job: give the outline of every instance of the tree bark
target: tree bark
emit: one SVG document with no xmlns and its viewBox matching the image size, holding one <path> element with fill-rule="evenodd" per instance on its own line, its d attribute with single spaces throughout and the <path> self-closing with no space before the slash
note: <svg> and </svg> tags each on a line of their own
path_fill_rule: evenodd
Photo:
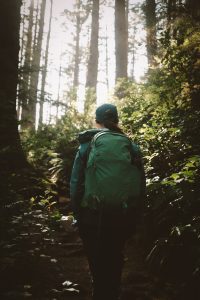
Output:
<svg viewBox="0 0 200 300">
<path fill-rule="evenodd" d="M 34 4 L 34 0 L 31 0 L 29 11 L 29 23 L 27 35 L 27 40 L 25 53 L 25 57 L 24 64 L 22 72 L 22 77 L 21 81 L 19 85 L 19 102 L 20 102 L 22 106 L 21 123 L 21 130 L 26 129 L 28 120 L 28 111 L 29 97 L 30 77 L 31 66 L 32 46 L 32 34 L 33 22 Z"/>
<path fill-rule="evenodd" d="M 59 73 L 58 88 L 57 96 L 56 107 L 56 124 L 58 120 L 59 111 L 60 95 L 60 87 L 61 83 L 62 67 L 62 53 L 60 56 L 60 60 Z"/>
<path fill-rule="evenodd" d="M 78 87 L 79 83 L 79 72 L 80 54 L 80 34 L 81 28 L 80 11 L 80 0 L 77 0 L 76 7 L 76 38 L 75 55 L 75 59 L 74 72 L 73 87 L 76 89 Z"/>
<path fill-rule="evenodd" d="M 22 105 L 20 97 L 20 95 L 21 89 L 20 91 L 21 86 L 20 82 L 22 82 L 23 76 L 22 71 L 23 73 L 22 67 L 23 69 L 24 60 L 24 56 L 25 38 L 24 40 L 25 34 L 25 25 L 26 11 L 26 7 L 24 2 L 23 4 L 23 11 L 21 15 L 21 28 L 20 35 L 21 39 L 20 44 L 19 63 L 18 67 L 20 70 L 19 83 L 17 89 L 17 119 L 20 120 L 22 107 L 21 107 Z"/>
<path fill-rule="evenodd" d="M 157 52 L 157 48 L 156 29 L 156 5 L 155 0 L 146 0 L 145 11 L 146 18 L 147 38 L 147 55 L 149 68 L 151 68 L 155 66 L 155 56 Z"/>
<path fill-rule="evenodd" d="M 0 102 L 0 137 L 1 135 L 0 160 L 1 170 L 18 168 L 26 164 L 26 160 L 21 147 L 17 124 L 16 101 L 16 94 L 18 78 L 18 66 L 19 44 L 20 11 L 21 4 L 20 0 L 8 0 L 0 2 L 0 41 L 1 39 L 0 48 Z"/>
<path fill-rule="evenodd" d="M 200 22 L 200 1 L 198 0 L 186 0 L 186 4 L 185 4 L 187 9 L 192 17 L 193 18 L 198 21 Z"/>
<path fill-rule="evenodd" d="M 106 28 L 106 32 L 105 43 L 106 59 L 105 63 L 106 65 L 106 80 L 107 94 L 109 91 L 109 63 L 108 48 L 108 37 L 107 26 Z"/>
<path fill-rule="evenodd" d="M 52 16 L 53 0 L 51 0 L 50 14 L 49 21 L 49 25 L 47 38 L 45 54 L 45 59 L 44 66 L 42 72 L 42 78 L 41 93 L 40 102 L 39 119 L 39 124 L 40 126 L 43 122 L 43 109 L 45 98 L 45 90 L 46 80 L 48 64 L 49 51 L 49 47 L 51 34 L 51 30 Z"/>
<path fill-rule="evenodd" d="M 23 10 L 21 18 L 21 44 L 19 58 L 19 63 L 20 67 L 21 67 L 23 60 L 24 55 L 25 39 L 24 40 L 25 32 L 25 27 L 26 11 L 26 7 L 24 2 L 23 5 Z"/>
<path fill-rule="evenodd" d="M 33 130 L 35 129 L 36 119 L 36 109 L 38 93 L 38 86 L 40 69 L 40 65 L 42 46 L 43 37 L 44 25 L 44 21 L 46 4 L 46 0 L 42 0 L 41 7 L 39 25 L 39 30 L 37 40 L 36 48 L 33 54 L 32 73 L 31 75 L 30 88 L 29 111 L 30 126 Z"/>
<path fill-rule="evenodd" d="M 136 45 L 136 26 L 133 26 L 133 32 L 131 52 L 132 56 L 131 57 L 131 77 L 134 82 L 135 80 L 135 60 L 136 48 L 135 43 Z"/>
<path fill-rule="evenodd" d="M 126 1 L 124 0 L 115 0 L 115 42 L 116 62 L 116 79 L 121 78 L 127 77 L 127 73 L 128 53 L 128 32 L 127 27 L 126 6 Z"/>
<path fill-rule="evenodd" d="M 99 52 L 98 48 L 99 30 L 99 0 L 93 0 L 92 13 L 92 27 L 91 31 L 90 48 L 90 54 L 89 58 L 87 76 L 86 83 L 86 87 L 89 88 L 93 88 L 96 93 L 97 78 L 98 72 L 98 64 Z"/>
<path fill-rule="evenodd" d="M 167 16 L 168 26 L 173 18 L 174 20 L 175 14 L 176 1 L 172 0 L 168 0 L 167 3 Z"/>
</svg>

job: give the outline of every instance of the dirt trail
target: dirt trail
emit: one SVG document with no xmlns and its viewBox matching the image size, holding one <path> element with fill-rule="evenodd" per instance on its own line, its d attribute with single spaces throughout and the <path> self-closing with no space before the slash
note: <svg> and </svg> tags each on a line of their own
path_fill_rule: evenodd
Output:
<svg viewBox="0 0 200 300">
<path fill-rule="evenodd" d="M 0 268 L 1 272 L 0 291 L 0 299 L 32 299 L 41 300 L 50 299 L 87 300 L 91 299 L 90 294 L 91 287 L 88 266 L 77 231 L 67 231 L 60 225 L 51 228 L 48 222 L 48 217 L 39 210 L 24 213 L 20 216 L 13 216 L 1 242 L 1 247 Z M 161 290 L 156 284 L 155 280 L 148 276 L 144 265 L 143 256 L 139 247 L 134 238 L 127 243 L 125 254 L 125 262 L 122 283 L 123 289 L 122 300 L 168 300 L 162 296 Z"/>
</svg>

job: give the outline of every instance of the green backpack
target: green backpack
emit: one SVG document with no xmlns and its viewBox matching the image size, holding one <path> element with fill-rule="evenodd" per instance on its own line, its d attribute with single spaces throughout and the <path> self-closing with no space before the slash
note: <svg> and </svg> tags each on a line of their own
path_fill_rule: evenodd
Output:
<svg viewBox="0 0 200 300">
<path fill-rule="evenodd" d="M 85 189 L 83 198 L 80 206 L 95 209 L 103 208 L 107 210 L 118 210 L 124 208 L 136 206 L 141 194 L 141 172 L 138 167 L 134 163 L 134 156 L 137 155 L 138 149 L 127 136 L 107 130 L 103 131 L 96 134 L 91 141 L 89 154 L 85 171 Z"/>
</svg>

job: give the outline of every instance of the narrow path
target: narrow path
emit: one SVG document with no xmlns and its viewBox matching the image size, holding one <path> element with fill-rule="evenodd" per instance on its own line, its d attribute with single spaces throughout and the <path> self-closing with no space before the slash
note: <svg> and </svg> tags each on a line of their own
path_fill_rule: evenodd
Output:
<svg viewBox="0 0 200 300">
<path fill-rule="evenodd" d="M 87 300 L 91 299 L 90 294 L 91 289 L 88 265 L 84 255 L 81 241 L 79 238 L 77 231 L 71 230 L 66 231 L 61 225 L 51 227 L 48 221 L 48 217 L 40 210 L 25 212 L 22 216 L 13 216 L 2 241 L 0 245 L 1 249 L 0 266 L 1 276 L 0 299 L 32 299 L 41 300 L 50 299 Z M 139 247 L 134 238 L 127 243 L 125 258 L 125 262 L 122 282 L 123 286 L 122 300 L 169 300 L 163 297 L 161 291 L 156 287 L 155 280 L 149 277 L 145 269 L 143 259 Z"/>
</svg>

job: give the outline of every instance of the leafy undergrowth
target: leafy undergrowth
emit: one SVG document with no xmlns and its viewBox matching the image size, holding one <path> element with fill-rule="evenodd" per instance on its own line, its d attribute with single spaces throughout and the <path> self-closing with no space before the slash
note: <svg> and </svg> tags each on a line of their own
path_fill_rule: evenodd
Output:
<svg viewBox="0 0 200 300">
<path fill-rule="evenodd" d="M 1 299 L 21 299 L 25 298 L 40 299 L 51 299 L 55 298 L 63 299 L 72 297 L 76 295 L 81 297 L 87 295 L 87 289 L 84 287 L 88 285 L 88 278 L 83 278 L 80 275 L 82 271 L 78 266 L 85 265 L 82 253 L 82 247 L 77 235 L 72 232 L 65 232 L 60 228 L 54 224 L 54 229 L 51 227 L 53 222 L 49 222 L 49 217 L 47 213 L 43 213 L 42 210 L 30 210 L 18 216 L 13 216 L 7 230 L 7 234 L 1 242 L 1 274 L 4 274 L 1 283 Z M 79 284 L 77 284 L 77 280 L 80 276 Z"/>
<path fill-rule="evenodd" d="M 80 238 L 76 229 L 65 225 L 61 219 L 62 215 L 66 215 L 70 213 L 69 200 L 58 195 L 52 183 L 44 179 L 41 175 L 29 170 L 18 171 L 3 177 L 8 180 L 3 187 L 7 189 L 1 202 L 0 234 L 1 232 L 0 255 L 0 270 L 3 275 L 0 284 L 0 299 L 22 299 L 26 298 L 35 299 L 68 299 L 87 300 L 91 299 L 91 285 L 88 266 Z M 149 273 L 145 259 L 146 253 L 144 250 L 145 246 L 138 242 L 137 237 L 133 237 L 127 244 L 125 255 L 125 262 L 122 283 L 122 300 L 170 300 L 174 299 L 179 300 L 185 299 L 176 295 L 181 289 L 172 283 L 166 283 L 165 279 L 157 274 L 157 277 Z M 155 260 L 159 263 L 161 259 L 159 248 L 157 252 L 152 253 L 151 258 L 153 265 L 156 265 Z"/>
<path fill-rule="evenodd" d="M 61 215 L 60 211 L 67 213 L 69 209 L 68 203 L 60 204 L 59 211 L 57 206 L 49 209 L 46 202 L 46 206 L 39 209 L 40 205 L 39 203 L 33 207 L 29 206 L 18 214 L 14 213 L 10 215 L 9 222 L 4 221 L 5 226 L 1 241 L 0 270 L 3 275 L 1 278 L 0 299 L 23 299 L 27 298 L 34 299 L 68 299 L 87 300 L 91 299 L 91 285 L 88 266 L 81 242 L 76 228 L 67 226 L 61 220 Z M 161 285 L 156 279 L 149 276 L 145 268 L 144 261 L 144 255 L 141 247 L 136 238 L 132 238 L 127 244 L 125 255 L 125 263 L 123 275 L 123 287 L 122 300 L 134 299 L 141 300 L 169 300 L 162 294 L 166 294 L 165 285 Z"/>
</svg>

